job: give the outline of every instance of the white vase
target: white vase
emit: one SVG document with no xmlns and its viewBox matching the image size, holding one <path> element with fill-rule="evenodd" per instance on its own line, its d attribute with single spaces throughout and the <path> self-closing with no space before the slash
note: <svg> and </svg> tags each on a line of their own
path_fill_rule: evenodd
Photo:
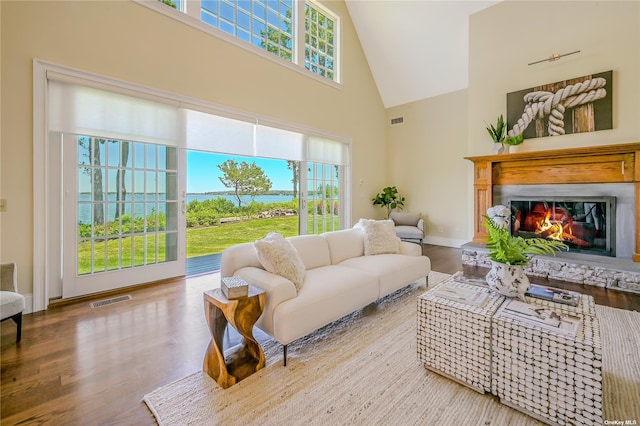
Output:
<svg viewBox="0 0 640 426">
<path fill-rule="evenodd" d="M 524 295 L 528 290 L 530 286 L 530 282 L 524 271 L 524 266 L 518 265 L 510 265 L 492 261 L 492 267 L 486 277 L 486 281 L 491 289 L 496 292 L 507 297 L 513 298 L 518 297 L 524 301 Z"/>
</svg>

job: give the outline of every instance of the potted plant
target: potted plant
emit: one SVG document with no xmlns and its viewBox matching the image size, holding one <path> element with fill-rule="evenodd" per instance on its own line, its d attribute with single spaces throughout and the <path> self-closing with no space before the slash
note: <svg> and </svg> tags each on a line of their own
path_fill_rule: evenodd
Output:
<svg viewBox="0 0 640 426">
<path fill-rule="evenodd" d="M 397 189 L 394 185 L 393 187 L 386 187 L 372 199 L 373 205 L 379 205 L 387 209 L 387 218 L 389 218 L 391 211 L 396 208 L 401 209 L 404 205 L 405 198 L 399 195 Z"/>
<path fill-rule="evenodd" d="M 486 281 L 491 289 L 508 297 L 518 297 L 524 300 L 524 295 L 530 285 L 528 277 L 524 274 L 524 269 L 534 255 L 554 254 L 558 250 L 568 250 L 568 246 L 561 241 L 538 238 L 526 238 L 510 235 L 510 225 L 511 213 L 510 209 L 502 205 L 497 205 L 488 209 L 484 224 L 488 234 L 486 241 L 492 265 L 490 272 L 486 275 Z"/>
<path fill-rule="evenodd" d="M 508 153 L 509 150 L 508 147 L 518 145 L 522 143 L 524 138 L 522 133 L 517 135 L 507 136 L 507 125 L 504 119 L 502 114 L 498 118 L 495 126 L 491 124 L 486 127 L 487 130 L 494 143 L 502 145 L 497 149 L 497 153 Z"/>
</svg>

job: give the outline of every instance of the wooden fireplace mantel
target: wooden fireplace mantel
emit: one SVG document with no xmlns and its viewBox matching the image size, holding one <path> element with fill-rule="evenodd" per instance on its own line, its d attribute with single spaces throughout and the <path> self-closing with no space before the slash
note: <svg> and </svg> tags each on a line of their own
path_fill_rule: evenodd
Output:
<svg viewBox="0 0 640 426">
<path fill-rule="evenodd" d="M 483 217 L 489 207 L 493 205 L 493 185 L 565 184 L 580 183 L 617 183 L 626 182 L 635 184 L 635 241 L 633 257 L 634 262 L 640 262 L 640 142 L 625 144 L 518 153 L 508 154 L 464 157 L 474 163 L 474 243 L 484 244 L 486 236 L 483 224 Z"/>
</svg>

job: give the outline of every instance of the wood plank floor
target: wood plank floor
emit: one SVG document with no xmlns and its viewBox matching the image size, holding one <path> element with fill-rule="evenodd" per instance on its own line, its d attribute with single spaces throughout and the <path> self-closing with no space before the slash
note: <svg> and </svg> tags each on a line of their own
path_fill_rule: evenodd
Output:
<svg viewBox="0 0 640 426">
<path fill-rule="evenodd" d="M 23 340 L 18 346 L 15 342 L 15 324 L 7 320 L 1 324 L 1 343 L 0 424 L 5 425 L 24 424 L 87 425 L 154 425 L 154 419 L 141 400 L 146 393 L 202 368 L 202 360 L 210 338 L 203 311 L 202 292 L 217 285 L 217 273 L 185 279 L 179 279 L 128 290 L 132 300 L 95 308 L 90 308 L 90 302 L 101 299 L 88 299 L 51 307 L 47 311 L 25 315 L 23 327 Z M 461 269 L 460 250 L 436 246 L 425 246 L 424 253 L 431 258 L 433 271 L 453 273 Z M 599 303 L 622 308 L 640 310 L 640 295 L 629 295 L 609 290 L 593 289 Z"/>
</svg>

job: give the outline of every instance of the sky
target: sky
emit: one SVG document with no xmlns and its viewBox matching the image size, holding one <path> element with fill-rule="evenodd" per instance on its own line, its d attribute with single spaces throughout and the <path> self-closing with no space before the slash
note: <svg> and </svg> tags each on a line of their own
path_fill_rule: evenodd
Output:
<svg viewBox="0 0 640 426">
<path fill-rule="evenodd" d="M 272 190 L 292 190 L 292 171 L 288 169 L 286 160 L 278 160 L 250 157 L 233 156 L 221 154 L 217 154 L 195 151 L 187 151 L 187 193 L 199 193 L 229 190 L 220 181 L 219 177 L 224 176 L 217 165 L 222 163 L 228 159 L 233 159 L 238 162 L 245 161 L 250 164 L 255 162 L 257 166 L 261 167 L 267 176 L 272 182 Z"/>
</svg>

